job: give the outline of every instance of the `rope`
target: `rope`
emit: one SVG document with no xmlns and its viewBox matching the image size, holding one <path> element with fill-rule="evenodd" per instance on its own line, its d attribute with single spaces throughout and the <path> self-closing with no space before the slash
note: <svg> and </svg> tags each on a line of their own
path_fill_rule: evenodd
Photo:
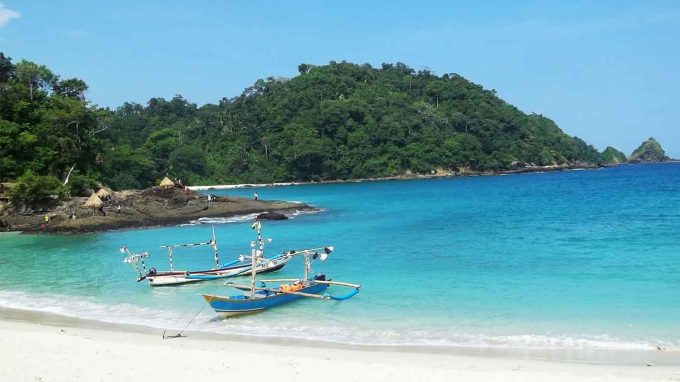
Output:
<svg viewBox="0 0 680 382">
<path fill-rule="evenodd" d="M 185 326 L 184 328 L 180 330 L 177 334 L 170 336 L 166 336 L 166 331 L 168 330 L 164 330 L 163 335 L 163 339 L 181 338 L 185 338 L 188 336 L 184 336 L 183 333 L 204 309 L 205 309 L 206 305 L 204 304 Z M 209 303 L 212 299 L 214 295 L 213 295 L 208 302 Z"/>
</svg>

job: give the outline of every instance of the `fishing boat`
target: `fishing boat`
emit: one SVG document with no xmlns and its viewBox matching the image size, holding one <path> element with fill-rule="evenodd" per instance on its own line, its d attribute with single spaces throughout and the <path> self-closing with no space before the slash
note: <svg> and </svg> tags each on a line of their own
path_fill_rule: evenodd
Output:
<svg viewBox="0 0 680 382">
<path fill-rule="evenodd" d="M 213 226 L 212 236 L 209 241 L 200 243 L 166 245 L 160 246 L 168 251 L 169 271 L 159 271 L 154 268 L 147 269 L 145 260 L 150 256 L 148 252 L 136 253 L 130 252 L 128 248 L 124 246 L 120 248 L 121 253 L 127 254 L 123 262 L 132 264 L 138 275 L 137 283 L 146 279 L 151 286 L 170 286 L 239 276 L 246 275 L 253 269 L 256 273 L 267 273 L 276 271 L 284 267 L 293 256 L 279 255 L 268 259 L 263 256 L 254 263 L 246 261 L 247 256 L 243 255 L 227 264 L 220 265 L 217 243 Z M 215 266 L 211 269 L 190 271 L 186 270 L 174 270 L 174 249 L 185 247 L 200 247 L 209 245 L 213 250 Z M 261 230 L 261 222 L 253 226 L 257 231 L 257 244 L 260 252 L 264 253 L 265 241 L 262 237 Z"/>
<path fill-rule="evenodd" d="M 259 312 L 272 307 L 304 298 L 313 298 L 328 301 L 344 301 L 359 293 L 360 285 L 329 280 L 323 273 L 310 276 L 312 272 L 311 267 L 312 260 L 325 261 L 329 254 L 333 251 L 333 247 L 325 247 L 302 250 L 294 250 L 282 253 L 282 255 L 293 257 L 298 256 L 304 256 L 304 276 L 300 279 L 282 279 L 256 280 L 256 272 L 251 271 L 250 285 L 237 284 L 232 282 L 226 282 L 226 286 L 232 287 L 247 293 L 225 296 L 202 294 L 203 298 L 215 312 L 222 316 L 227 317 Z M 342 295 L 332 295 L 326 291 L 331 286 L 338 286 L 352 288 L 349 292 Z M 256 248 L 256 244 L 252 241 L 250 258 L 253 265 L 259 261 L 260 251 Z M 276 286 L 268 286 L 268 283 L 281 283 Z"/>
</svg>

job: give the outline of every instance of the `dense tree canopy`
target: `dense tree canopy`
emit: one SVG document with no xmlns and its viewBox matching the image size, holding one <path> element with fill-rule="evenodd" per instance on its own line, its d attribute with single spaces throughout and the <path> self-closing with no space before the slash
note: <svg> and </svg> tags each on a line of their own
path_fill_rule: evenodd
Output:
<svg viewBox="0 0 680 382">
<path fill-rule="evenodd" d="M 99 180 L 115 188 L 145 187 L 167 174 L 191 183 L 345 179 L 396 175 L 408 172 L 424 173 L 444 169 L 502 170 L 524 163 L 542 165 L 601 161 L 600 153 L 580 139 L 564 134 L 553 121 L 541 115 L 524 113 L 497 97 L 495 90 L 487 90 L 455 74 L 435 75 L 428 71 L 416 71 L 401 63 L 383 64 L 381 68 L 342 62 L 319 66 L 301 64 L 298 68 L 300 74 L 293 79 L 271 78 L 258 80 L 239 96 L 199 107 L 180 96 L 171 99 L 153 98 L 145 105 L 126 103 L 115 110 L 96 108 L 85 99 L 86 83 L 76 78 L 62 80 L 47 68 L 25 61 L 14 64 L 0 53 L 0 180 L 15 180 L 30 170 L 35 174 L 63 179 L 74 164 L 77 175 Z"/>
</svg>

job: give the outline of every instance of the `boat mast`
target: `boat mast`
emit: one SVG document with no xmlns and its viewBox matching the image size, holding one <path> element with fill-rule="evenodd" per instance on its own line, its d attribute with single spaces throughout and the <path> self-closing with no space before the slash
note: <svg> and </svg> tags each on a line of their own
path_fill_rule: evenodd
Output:
<svg viewBox="0 0 680 382">
<path fill-rule="evenodd" d="M 251 288 L 250 297 L 253 298 L 255 291 L 255 279 L 257 271 L 256 269 L 258 253 L 262 253 L 261 250 L 256 249 L 256 242 L 251 242 Z M 257 220 L 252 227 L 257 230 L 258 239 L 257 239 L 261 249 L 262 244 L 261 237 L 261 223 Z"/>
<path fill-rule="evenodd" d="M 173 259 L 173 248 L 172 246 L 168 246 L 168 254 L 170 271 L 172 271 L 174 270 Z"/>
<path fill-rule="evenodd" d="M 305 257 L 304 279 L 304 280 L 308 280 L 309 278 L 309 274 L 311 267 L 311 262 L 309 253 L 305 253 L 304 257 Z"/>
<path fill-rule="evenodd" d="M 212 227 L 212 238 L 210 242 L 209 242 L 214 251 L 215 269 L 219 269 L 219 260 L 217 244 L 216 240 L 214 224 Z"/>
</svg>

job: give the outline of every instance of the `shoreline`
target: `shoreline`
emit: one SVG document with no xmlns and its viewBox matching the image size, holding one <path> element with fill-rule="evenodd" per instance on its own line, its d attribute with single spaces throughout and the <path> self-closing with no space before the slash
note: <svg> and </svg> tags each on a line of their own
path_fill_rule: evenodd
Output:
<svg viewBox="0 0 680 382">
<path fill-rule="evenodd" d="M 188 188 L 193 191 L 222 190 L 248 188 L 273 187 L 282 186 L 294 186 L 316 184 L 334 184 L 355 183 L 388 181 L 430 179 L 484 176 L 497 176 L 521 174 L 539 173 L 576 170 L 591 170 L 617 166 L 623 164 L 609 165 L 582 164 L 580 165 L 533 166 L 510 170 L 488 171 L 468 171 L 458 172 L 448 171 L 431 174 L 405 174 L 382 177 L 347 179 L 342 179 L 315 181 L 299 182 L 248 183 L 216 185 L 209 185 L 189 186 Z"/>
<path fill-rule="evenodd" d="M 75 197 L 56 200 L 51 204 L 25 212 L 19 212 L 0 218 L 1 227 L 6 227 L 1 231 L 8 232 L 60 234 L 89 233 L 125 229 L 134 229 L 180 225 L 207 218 L 232 218 L 240 216 L 272 212 L 282 213 L 288 216 L 298 212 L 311 211 L 318 211 L 318 209 L 303 203 L 272 200 L 255 200 L 237 197 L 215 197 L 209 204 L 205 196 L 193 191 L 183 191 L 177 188 L 164 189 L 156 187 L 143 190 L 129 190 L 112 193 L 110 201 L 102 202 L 101 210 L 109 211 L 95 214 L 95 210 L 82 207 L 87 198 Z M 71 213 L 78 218 L 70 218 Z"/>
<path fill-rule="evenodd" d="M 569 171 L 596 170 L 606 168 L 628 165 L 665 164 L 672 163 L 680 163 L 680 160 L 670 160 L 662 162 L 651 162 L 629 163 L 607 164 L 599 165 L 595 164 L 573 165 L 541 166 L 528 167 L 512 170 L 488 171 L 475 171 L 453 172 L 449 171 L 432 174 L 406 174 L 382 177 L 368 178 L 326 180 L 320 181 L 294 182 L 252 183 L 189 186 L 188 188 L 193 191 L 224 190 L 234 189 L 308 185 L 357 183 L 370 182 L 410 180 L 435 179 L 441 179 L 465 177 L 492 176 L 501 176 L 525 174 L 534 174 Z"/>
<path fill-rule="evenodd" d="M 75 379 L 113 381 L 128 380 L 152 373 L 153 378 L 174 381 L 209 378 L 235 378 L 253 381 L 322 379 L 329 382 L 384 380 L 397 381 L 443 381 L 460 380 L 473 382 L 507 380 L 520 381 L 599 381 L 605 379 L 628 381 L 672 380 L 680 377 L 680 366 L 569 363 L 511 357 L 430 353 L 376 349 L 334 348 L 295 343 L 275 343 L 253 339 L 242 341 L 233 338 L 219 339 L 207 335 L 202 337 L 190 332 L 186 338 L 162 339 L 161 331 L 129 330 L 104 324 L 97 327 L 88 327 L 86 322 L 73 322 L 69 325 L 44 317 L 30 321 L 7 318 L 3 313 L 0 317 L 0 380 L 15 381 L 71 381 Z M 266 360 L 266 367 L 257 366 Z"/>
<path fill-rule="evenodd" d="M 329 340 L 268 335 L 232 334 L 193 329 L 189 328 L 182 333 L 187 337 L 180 340 L 188 340 L 228 342 L 244 344 L 261 344 L 265 346 L 277 346 L 289 348 L 303 347 L 308 348 L 353 351 L 416 354 L 425 356 L 432 355 L 455 357 L 474 357 L 500 359 L 510 359 L 587 365 L 638 366 L 648 365 L 674 367 L 680 371 L 680 351 L 676 350 L 659 351 L 655 350 L 605 349 L 574 349 L 498 347 L 448 346 L 426 345 L 396 345 L 351 343 Z M 145 325 L 105 321 L 65 315 L 49 312 L 0 306 L 0 322 L 7 321 L 43 325 L 53 327 L 61 327 L 143 334 L 163 339 L 163 334 L 174 335 L 178 330 Z"/>
</svg>

